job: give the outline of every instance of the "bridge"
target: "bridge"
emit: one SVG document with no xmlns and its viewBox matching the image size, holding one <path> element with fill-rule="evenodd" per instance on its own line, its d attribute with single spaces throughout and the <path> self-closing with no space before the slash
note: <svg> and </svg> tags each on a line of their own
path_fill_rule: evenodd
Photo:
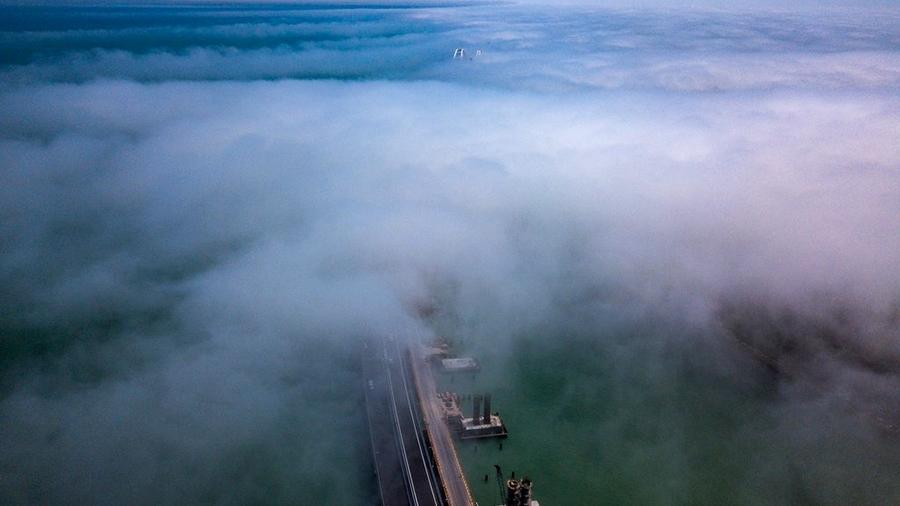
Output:
<svg viewBox="0 0 900 506">
<path fill-rule="evenodd" d="M 427 367 L 418 348 L 389 338 L 371 338 L 364 343 L 363 362 L 367 414 L 381 501 L 384 506 L 475 506 L 459 461 L 453 440 L 440 414 L 433 377 Z"/>
</svg>

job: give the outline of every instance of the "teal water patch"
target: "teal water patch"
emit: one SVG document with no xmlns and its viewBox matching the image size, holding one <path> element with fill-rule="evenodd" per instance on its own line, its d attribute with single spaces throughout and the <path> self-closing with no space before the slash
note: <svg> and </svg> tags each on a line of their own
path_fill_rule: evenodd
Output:
<svg viewBox="0 0 900 506">
<path fill-rule="evenodd" d="M 448 29 L 428 20 L 410 21 L 407 12 L 422 7 L 417 5 L 349 5 L 323 3 L 297 5 L 235 4 L 131 6 L 0 6 L 0 66 L 48 63 L 75 56 L 88 61 L 106 53 L 126 53 L 137 56 L 158 53 L 183 56 L 201 49 L 223 52 L 263 50 L 282 51 L 336 50 L 347 51 L 382 45 L 384 40 L 407 46 L 411 39 L 420 44 Z"/>
<path fill-rule="evenodd" d="M 483 369 L 477 374 L 440 376 L 439 388 L 460 393 L 492 393 L 494 411 L 499 411 L 509 430 L 509 438 L 462 442 L 458 448 L 475 496 L 480 505 L 500 505 L 500 492 L 493 465 L 500 465 L 507 479 L 513 470 L 518 478 L 529 476 L 534 482 L 535 498 L 545 505 L 700 504 L 838 504 L 847 497 L 871 504 L 872 494 L 861 494 L 849 480 L 837 486 L 836 495 L 824 497 L 818 481 L 843 460 L 839 451 L 826 446 L 803 447 L 797 440 L 798 434 L 783 430 L 778 418 L 778 385 L 766 371 L 751 364 L 745 376 L 717 373 L 703 363 L 714 356 L 666 343 L 657 332 L 645 328 L 640 337 L 632 333 L 613 335 L 582 333 L 520 337 L 503 350 L 477 350 Z M 843 433 L 841 446 L 851 445 L 855 435 Z M 818 462 L 807 461 L 809 451 L 817 456 Z M 473 409 L 469 400 L 463 407 L 467 415 Z M 877 458 L 871 457 L 866 464 L 875 465 Z"/>
</svg>

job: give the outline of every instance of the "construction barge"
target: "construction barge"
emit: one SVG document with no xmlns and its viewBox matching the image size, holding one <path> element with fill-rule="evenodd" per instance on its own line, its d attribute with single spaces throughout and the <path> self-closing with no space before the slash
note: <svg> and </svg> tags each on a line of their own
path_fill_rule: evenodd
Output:
<svg viewBox="0 0 900 506">
<path fill-rule="evenodd" d="M 472 395 L 473 412 L 471 417 L 465 417 L 461 407 L 461 397 L 457 394 L 450 392 L 443 392 L 438 394 L 443 410 L 444 418 L 448 426 L 456 435 L 459 439 L 463 440 L 498 437 L 505 439 L 508 435 L 507 428 L 498 413 L 491 413 L 491 394 L 482 395 L 478 394 Z"/>
<path fill-rule="evenodd" d="M 434 373 L 443 365 L 434 355 L 447 360 L 447 349 L 425 348 L 416 344 L 402 344 L 392 338 L 368 338 L 364 343 L 363 368 L 371 441 L 382 506 L 478 506 L 471 491 L 458 454 L 456 441 L 508 437 L 507 427 L 498 413 L 492 411 L 491 394 L 460 395 L 452 392 L 437 392 Z M 536 501 L 531 500 L 531 482 L 527 480 L 511 480 L 507 485 L 515 487 L 516 493 L 502 500 L 509 506 L 536 506 Z M 464 358 L 451 363 L 451 369 L 470 370 L 476 360 Z M 465 416 L 461 405 L 471 398 L 472 416 Z"/>
</svg>

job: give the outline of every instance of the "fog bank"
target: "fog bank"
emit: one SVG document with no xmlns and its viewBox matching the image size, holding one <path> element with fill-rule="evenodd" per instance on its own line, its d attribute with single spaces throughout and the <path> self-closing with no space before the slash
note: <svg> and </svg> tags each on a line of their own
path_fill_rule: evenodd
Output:
<svg viewBox="0 0 900 506">
<path fill-rule="evenodd" d="M 551 415 L 598 386 L 629 394 L 611 402 L 624 418 L 658 401 L 685 421 L 717 403 L 680 406 L 658 400 L 671 377 L 690 385 L 725 385 L 718 395 L 757 405 L 753 416 L 727 420 L 730 433 L 783 448 L 781 453 L 748 444 L 748 457 L 727 464 L 741 469 L 733 504 L 798 503 L 797 496 L 766 496 L 767 487 L 795 487 L 813 504 L 884 504 L 900 498 L 896 470 L 900 375 L 900 109 L 897 25 L 887 19 L 761 14 L 749 21 L 729 13 L 591 12 L 516 6 L 341 10 L 241 6 L 196 12 L 178 9 L 69 12 L 15 11 L 22 28 L 4 31 L 0 92 L 0 336 L 4 345 L 0 363 L 0 498 L 9 503 L 229 503 L 370 504 L 375 501 L 356 347 L 361 335 L 421 337 L 449 329 L 488 358 L 523 344 L 551 357 L 591 348 L 598 360 L 577 361 L 543 408 Z M 675 443 L 694 434 L 700 446 L 730 443 L 712 433 L 688 429 L 641 443 L 648 453 L 679 463 L 689 450 Z M 686 464 L 670 476 L 674 497 L 698 497 L 700 471 Z M 517 352 L 495 363 L 515 378 L 532 358 Z M 642 462 L 623 438 L 619 468 L 640 474 Z M 484 48 L 475 60 L 452 61 L 454 47 Z M 773 454 L 787 459 L 771 472 Z"/>
</svg>

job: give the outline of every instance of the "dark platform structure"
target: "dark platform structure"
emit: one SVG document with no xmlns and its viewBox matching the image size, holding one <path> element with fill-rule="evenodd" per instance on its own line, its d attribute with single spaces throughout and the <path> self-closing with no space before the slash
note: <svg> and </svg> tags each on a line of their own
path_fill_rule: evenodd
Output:
<svg viewBox="0 0 900 506">
<path fill-rule="evenodd" d="M 491 394 L 476 394 L 472 395 L 473 411 L 472 417 L 465 417 L 461 407 L 461 399 L 459 395 L 451 392 L 445 392 L 438 395 L 444 411 L 444 417 L 449 428 L 455 433 L 458 438 L 464 440 L 494 437 L 507 438 L 508 431 L 500 415 L 491 411 Z"/>
</svg>

